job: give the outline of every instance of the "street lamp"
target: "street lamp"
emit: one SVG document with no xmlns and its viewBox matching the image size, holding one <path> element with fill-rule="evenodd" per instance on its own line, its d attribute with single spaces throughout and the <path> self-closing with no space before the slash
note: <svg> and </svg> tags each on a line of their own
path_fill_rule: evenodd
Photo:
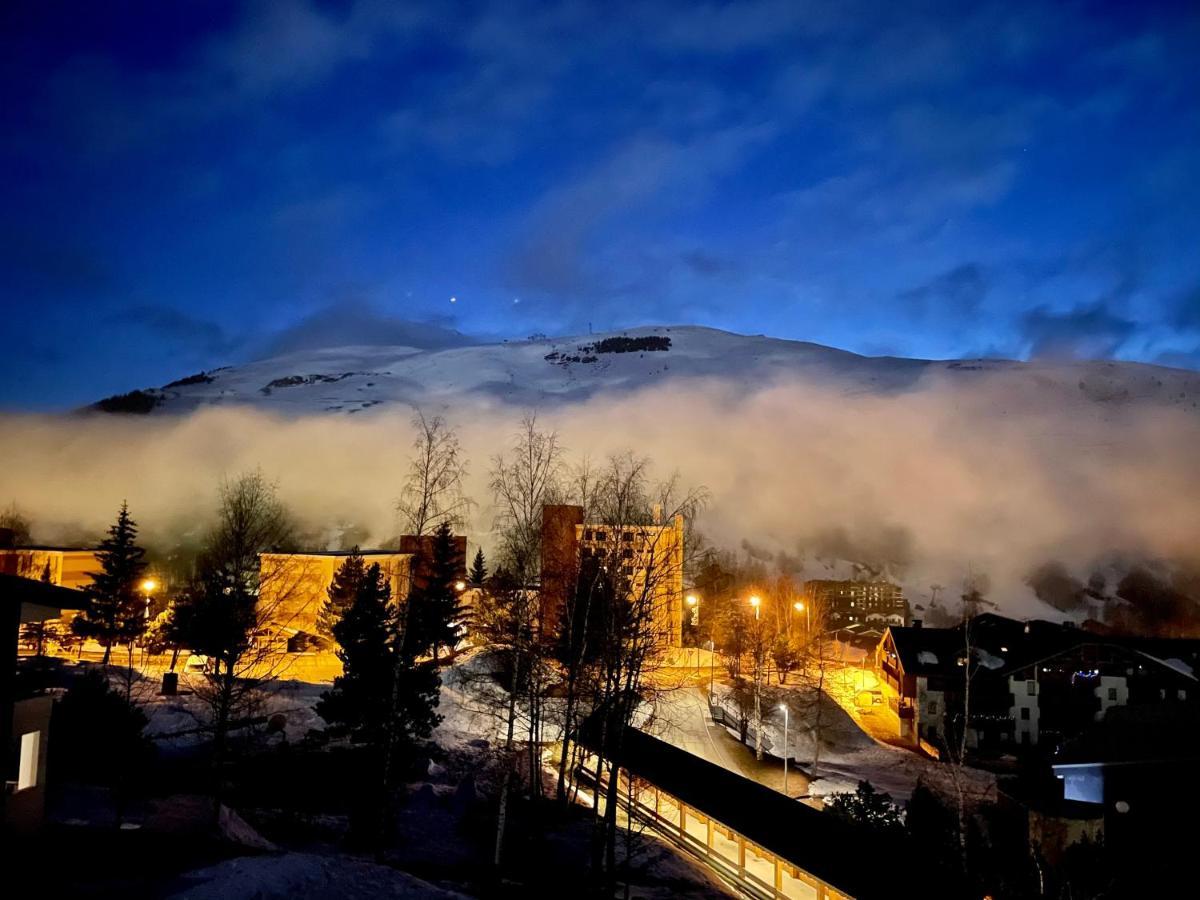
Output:
<svg viewBox="0 0 1200 900">
<path fill-rule="evenodd" d="M 466 589 L 466 582 L 462 580 L 455 581 L 454 587 L 455 591 L 461 593 Z"/>
<path fill-rule="evenodd" d="M 794 609 L 798 612 L 801 611 L 806 611 L 806 631 L 811 632 L 811 608 L 806 606 L 804 603 L 798 601 L 793 604 Z"/>
<path fill-rule="evenodd" d="M 145 597 L 144 618 L 149 619 L 150 613 L 151 598 L 153 593 L 158 588 L 158 582 L 153 578 L 146 578 L 140 584 L 140 590 L 144 593 Z"/>
<path fill-rule="evenodd" d="M 685 601 L 687 605 L 691 610 L 691 625 L 694 626 L 698 625 L 698 620 L 699 598 L 694 594 L 690 594 L 686 596 Z"/>
<path fill-rule="evenodd" d="M 781 704 L 780 707 L 784 714 L 783 759 L 784 770 L 783 779 L 783 792 L 787 797 L 788 793 L 788 756 L 787 752 L 788 744 L 788 734 L 789 710 L 786 704 Z"/>
<path fill-rule="evenodd" d="M 752 595 L 749 599 L 749 603 L 753 607 L 756 621 L 760 618 L 760 611 L 761 599 L 756 595 Z"/>
<path fill-rule="evenodd" d="M 710 684 L 709 701 L 711 706 L 714 688 L 715 668 L 715 640 L 709 640 L 710 658 Z"/>
</svg>

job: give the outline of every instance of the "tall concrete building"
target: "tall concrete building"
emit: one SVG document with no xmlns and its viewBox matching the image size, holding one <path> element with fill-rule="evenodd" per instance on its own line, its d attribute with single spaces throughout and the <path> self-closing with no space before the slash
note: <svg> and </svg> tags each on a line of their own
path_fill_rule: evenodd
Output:
<svg viewBox="0 0 1200 900">
<path fill-rule="evenodd" d="M 804 589 L 806 599 L 814 609 L 822 610 L 829 627 L 841 627 L 854 624 L 875 623 L 882 627 L 890 625 L 903 626 L 909 623 L 909 609 L 900 587 L 887 581 L 810 580 L 805 582 Z"/>
<path fill-rule="evenodd" d="M 653 629 L 663 649 L 681 646 L 683 591 L 684 531 L 683 517 L 676 515 L 670 522 L 645 524 L 611 524 L 585 521 L 583 508 L 572 505 L 546 505 L 543 510 L 541 541 L 541 614 L 543 631 L 553 633 L 563 610 L 575 587 L 583 560 L 596 559 L 626 583 L 631 598 L 645 598 L 651 604 Z"/>
</svg>

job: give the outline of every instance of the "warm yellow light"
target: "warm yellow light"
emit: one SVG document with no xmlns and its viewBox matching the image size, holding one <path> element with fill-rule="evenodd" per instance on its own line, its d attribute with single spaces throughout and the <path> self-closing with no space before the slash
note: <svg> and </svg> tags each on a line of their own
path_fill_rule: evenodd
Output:
<svg viewBox="0 0 1200 900">
<path fill-rule="evenodd" d="M 466 589 L 466 583 L 461 580 L 456 581 L 454 586 L 456 591 L 461 592 Z"/>
<path fill-rule="evenodd" d="M 685 598 L 686 602 L 689 606 L 695 606 L 699 602 L 697 597 L 694 595 L 689 595 Z"/>
<path fill-rule="evenodd" d="M 805 605 L 801 602 L 795 602 L 794 605 L 794 609 L 798 611 L 803 611 Z"/>
<path fill-rule="evenodd" d="M 756 608 L 761 604 L 761 599 L 756 595 L 749 597 L 749 602 L 751 606 Z"/>
<path fill-rule="evenodd" d="M 141 584 L 141 588 L 145 593 L 150 593 L 157 589 L 158 585 L 157 581 L 152 578 L 146 578 Z"/>
</svg>

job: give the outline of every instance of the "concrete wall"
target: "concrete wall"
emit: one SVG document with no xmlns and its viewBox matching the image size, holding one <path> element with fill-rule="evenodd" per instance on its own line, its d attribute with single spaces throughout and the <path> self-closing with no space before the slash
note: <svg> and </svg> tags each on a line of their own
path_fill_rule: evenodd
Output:
<svg viewBox="0 0 1200 900">
<path fill-rule="evenodd" d="M 328 598 L 328 589 L 336 572 L 349 556 L 349 552 L 343 554 L 260 554 L 260 587 L 259 610 L 269 632 L 291 634 L 302 632 L 314 636 L 318 634 L 317 619 Z M 400 553 L 363 553 L 365 565 L 379 564 L 391 584 L 393 600 L 407 595 L 412 556 Z"/>
</svg>

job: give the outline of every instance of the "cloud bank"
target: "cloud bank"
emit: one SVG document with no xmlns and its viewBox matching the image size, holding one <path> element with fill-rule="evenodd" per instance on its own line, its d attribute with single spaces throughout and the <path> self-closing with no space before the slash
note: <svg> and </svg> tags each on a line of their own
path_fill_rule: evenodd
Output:
<svg viewBox="0 0 1200 900">
<path fill-rule="evenodd" d="M 1017 614 L 1052 614 L 1025 579 L 1050 560 L 1082 578 L 1106 560 L 1180 560 L 1196 557 L 1200 541 L 1200 468 L 1195 463 L 1200 421 L 1193 412 L 1087 403 L 1066 410 L 1021 412 L 1012 399 L 975 384 L 968 391 L 942 385 L 887 397 L 849 395 L 793 381 L 773 383 L 745 396 L 718 381 L 673 384 L 542 413 L 543 426 L 559 430 L 571 461 L 630 449 L 653 458 L 660 476 L 677 469 L 687 485 L 706 485 L 712 497 L 698 527 L 716 545 L 735 548 L 745 542 L 803 567 L 802 577 L 827 577 L 832 557 L 888 572 L 902 581 L 910 598 L 921 603 L 935 582 L 953 596 L 969 570 L 989 576 L 994 601 Z M 282 496 L 314 534 L 349 521 L 378 543 L 397 532 L 392 508 L 406 470 L 412 435 L 408 410 L 397 406 L 370 415 L 282 418 L 241 408 L 206 408 L 188 416 L 135 418 L 10 416 L 0 422 L 0 502 L 14 500 L 33 516 L 35 536 L 48 541 L 105 528 L 121 500 L 127 498 L 148 542 L 163 546 L 200 529 L 211 512 L 218 479 L 258 466 L 278 483 Z M 490 550 L 492 512 L 486 488 L 489 459 L 513 433 L 523 410 L 480 405 L 442 411 L 459 428 L 471 462 L 469 490 L 479 505 L 468 532 Z"/>
</svg>

